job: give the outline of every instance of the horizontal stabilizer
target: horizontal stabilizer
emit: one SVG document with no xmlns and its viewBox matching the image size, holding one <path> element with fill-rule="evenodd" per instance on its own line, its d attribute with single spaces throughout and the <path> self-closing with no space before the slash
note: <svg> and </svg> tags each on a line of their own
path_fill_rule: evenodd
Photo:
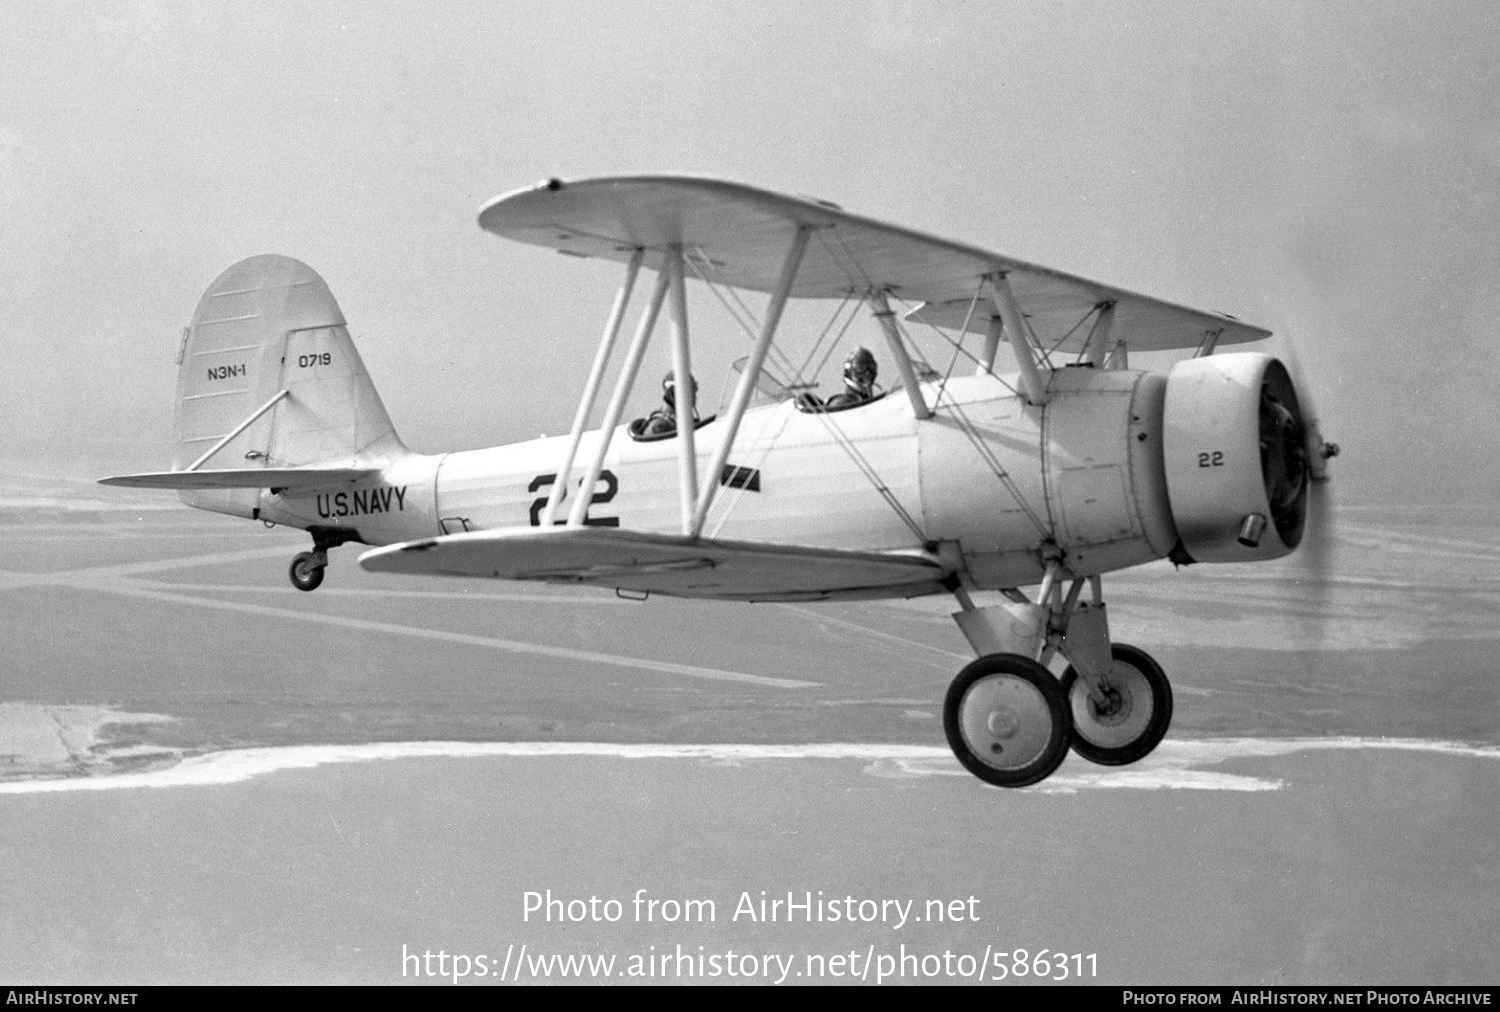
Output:
<svg viewBox="0 0 1500 1012">
<path fill-rule="evenodd" d="M 208 469 L 189 471 L 152 472 L 99 478 L 99 484 L 116 486 L 176 490 L 200 490 L 246 488 L 282 488 L 303 492 L 351 484 L 361 480 L 380 477 L 381 470 L 377 468 L 308 467 L 295 468 Z"/>
<path fill-rule="evenodd" d="M 394 545 L 365 552 L 358 561 L 366 570 L 427 575 L 450 575 L 579 584 L 669 596 L 737 600 L 781 601 L 838 598 L 908 597 L 939 591 L 947 571 L 930 558 L 915 554 L 846 551 L 754 542 L 710 540 L 598 527 L 557 526 L 547 529 L 531 527 L 460 533 Z"/>
</svg>

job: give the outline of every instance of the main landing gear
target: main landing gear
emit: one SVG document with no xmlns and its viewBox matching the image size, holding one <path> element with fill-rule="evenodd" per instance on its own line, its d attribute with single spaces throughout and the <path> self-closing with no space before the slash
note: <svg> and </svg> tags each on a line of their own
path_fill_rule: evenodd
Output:
<svg viewBox="0 0 1500 1012">
<path fill-rule="evenodd" d="M 995 653 L 982 656 L 964 668 L 950 685 L 944 704 L 944 726 L 948 741 L 959 761 L 978 777 L 1000 787 L 1023 787 L 1043 780 L 1060 765 L 1069 747 L 1072 723 L 1065 694 L 1053 675 L 1037 661 L 1017 653 Z"/>
<path fill-rule="evenodd" d="M 1151 752 L 1164 736 L 1170 723 L 1173 706 L 1171 689 L 1163 670 L 1148 654 L 1132 646 L 1117 643 L 1111 646 L 1112 666 L 1107 676 L 1098 680 L 1095 689 L 1070 665 L 1062 677 L 1061 686 L 1068 697 L 1074 728 L 1072 748 L 1082 757 L 1100 765 L 1117 766 L 1133 763 Z"/>
<path fill-rule="evenodd" d="M 1061 764 L 1069 748 L 1094 763 L 1116 766 L 1135 762 L 1152 751 L 1168 730 L 1173 706 L 1170 686 L 1159 664 L 1137 647 L 1110 643 L 1099 577 L 1090 578 L 1091 601 L 1079 602 L 1085 580 L 1075 580 L 1064 596 L 1057 563 L 1051 564 L 1036 603 L 1011 590 L 1005 604 L 978 609 L 960 585 L 951 586 L 963 609 L 953 616 L 980 657 L 963 669 L 951 684 L 944 702 L 944 727 L 949 744 L 959 761 L 980 779 L 1002 787 L 1024 787 L 1044 780 Z M 1070 663 L 1060 679 L 1047 666 L 1059 653 Z"/>
<path fill-rule="evenodd" d="M 299 553 L 292 559 L 289 569 L 289 577 L 293 586 L 300 591 L 309 592 L 316 590 L 323 582 L 328 561 L 328 551 L 342 544 L 357 539 L 352 533 L 345 531 L 316 528 L 308 530 L 314 541 L 313 551 Z"/>
</svg>

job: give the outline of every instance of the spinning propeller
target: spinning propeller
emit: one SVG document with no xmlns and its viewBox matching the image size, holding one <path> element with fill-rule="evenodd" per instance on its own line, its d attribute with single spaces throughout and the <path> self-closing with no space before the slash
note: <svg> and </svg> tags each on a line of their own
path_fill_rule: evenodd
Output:
<svg viewBox="0 0 1500 1012">
<path fill-rule="evenodd" d="M 1332 578 L 1334 535 L 1334 505 L 1328 462 L 1340 452 L 1339 445 L 1324 440 L 1306 382 L 1301 385 L 1301 397 L 1288 386 L 1289 401 L 1283 402 L 1267 383 L 1261 394 L 1261 448 L 1267 491 L 1279 530 L 1283 523 L 1299 528 L 1302 551 L 1301 563 L 1306 573 L 1306 610 L 1298 614 L 1298 627 L 1304 630 L 1310 646 L 1320 646 L 1324 640 Z M 1307 376 L 1291 354 L 1288 360 L 1299 380 Z"/>
</svg>

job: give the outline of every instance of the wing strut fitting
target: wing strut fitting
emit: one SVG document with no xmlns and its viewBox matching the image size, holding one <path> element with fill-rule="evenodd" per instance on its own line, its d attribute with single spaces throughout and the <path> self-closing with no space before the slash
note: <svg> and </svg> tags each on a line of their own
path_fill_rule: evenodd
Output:
<svg viewBox="0 0 1500 1012">
<path fill-rule="evenodd" d="M 1213 354 L 1220 336 L 1223 332 L 1223 328 L 1206 330 L 1200 343 L 1193 357 L 1206 357 Z"/>
</svg>

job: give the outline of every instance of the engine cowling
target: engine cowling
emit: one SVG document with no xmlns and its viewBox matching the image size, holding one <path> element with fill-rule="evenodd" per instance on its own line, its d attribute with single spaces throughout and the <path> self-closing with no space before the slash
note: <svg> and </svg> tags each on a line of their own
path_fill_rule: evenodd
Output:
<svg viewBox="0 0 1500 1012">
<path fill-rule="evenodd" d="M 1229 353 L 1185 360 L 1174 365 L 1168 376 L 1164 407 L 1163 455 L 1170 506 L 1182 547 L 1193 562 L 1242 562 L 1276 558 L 1292 552 L 1301 541 L 1307 513 L 1308 460 L 1306 420 L 1287 370 L 1278 359 L 1261 353 Z"/>
</svg>

